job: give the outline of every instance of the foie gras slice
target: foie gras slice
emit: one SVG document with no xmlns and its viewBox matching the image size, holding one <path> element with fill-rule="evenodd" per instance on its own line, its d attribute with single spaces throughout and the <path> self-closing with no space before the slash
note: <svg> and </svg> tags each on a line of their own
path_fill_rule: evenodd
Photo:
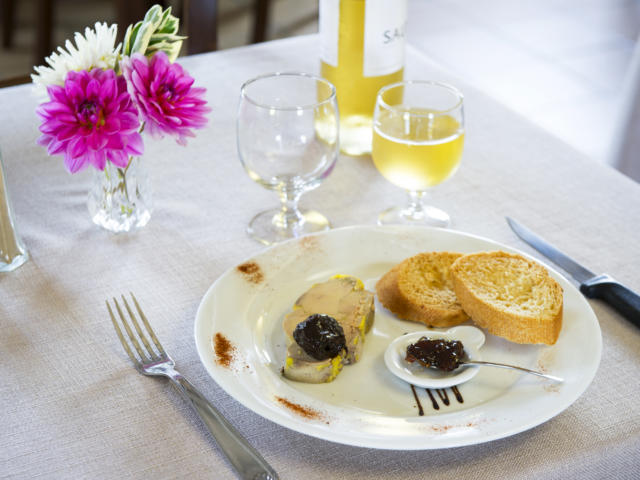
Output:
<svg viewBox="0 0 640 480">
<path fill-rule="evenodd" d="M 335 275 L 325 282 L 313 285 L 309 290 L 299 297 L 293 307 L 293 311 L 286 315 L 282 325 L 287 337 L 288 345 L 296 344 L 293 338 L 293 332 L 296 326 L 312 314 L 325 314 L 334 318 L 343 329 L 346 341 L 347 354 L 343 364 L 349 364 L 357 362 L 361 355 L 366 333 L 370 330 L 373 324 L 375 314 L 374 307 L 374 294 L 364 289 L 362 281 L 355 277 L 346 275 Z"/>
<path fill-rule="evenodd" d="M 285 377 L 291 380 L 308 383 L 328 383 L 335 379 L 342 369 L 344 364 L 345 353 L 344 349 L 339 355 L 323 360 L 317 360 L 305 352 L 297 343 L 293 342 L 287 348 L 287 353 L 283 373 Z"/>
</svg>

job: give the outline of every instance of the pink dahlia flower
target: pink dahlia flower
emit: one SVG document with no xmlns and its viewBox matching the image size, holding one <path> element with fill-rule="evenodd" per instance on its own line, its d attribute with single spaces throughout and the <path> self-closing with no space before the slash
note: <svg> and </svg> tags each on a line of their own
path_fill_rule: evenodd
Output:
<svg viewBox="0 0 640 480">
<path fill-rule="evenodd" d="M 192 87 L 194 80 L 179 64 L 170 62 L 166 54 L 160 51 L 150 59 L 138 53 L 130 57 L 125 57 L 121 62 L 121 68 L 131 95 L 138 107 L 142 119 L 145 123 L 145 130 L 156 138 L 168 135 L 175 136 L 178 143 L 186 146 L 186 137 L 195 137 L 192 129 L 205 127 L 207 120 L 204 114 L 210 111 L 203 97 L 207 89 Z"/>
<path fill-rule="evenodd" d="M 143 141 L 138 131 L 140 124 L 136 109 L 127 90 L 124 78 L 116 76 L 113 70 L 94 69 L 90 71 L 69 72 L 66 78 L 64 87 L 52 85 L 47 88 L 50 100 L 38 106 L 37 113 L 42 119 L 40 130 L 43 135 L 38 139 L 38 143 L 46 147 L 50 155 L 63 154 L 66 167 L 71 173 L 75 173 L 90 164 L 102 171 L 108 161 L 121 168 L 127 167 L 130 155 L 141 155 L 143 151 Z"/>
</svg>

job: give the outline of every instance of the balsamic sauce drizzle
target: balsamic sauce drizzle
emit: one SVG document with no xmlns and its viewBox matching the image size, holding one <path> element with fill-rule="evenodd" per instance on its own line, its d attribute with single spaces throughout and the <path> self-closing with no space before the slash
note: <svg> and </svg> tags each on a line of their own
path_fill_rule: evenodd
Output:
<svg viewBox="0 0 640 480">
<path fill-rule="evenodd" d="M 435 410 L 439 410 L 440 407 L 439 406 L 437 401 L 433 395 L 431 389 L 425 389 L 428 394 L 430 399 L 432 403 L 432 405 Z"/>
<path fill-rule="evenodd" d="M 417 405 L 418 406 L 418 410 L 419 416 L 424 416 L 424 411 L 418 396 L 415 388 L 414 385 L 410 384 L 413 395 Z"/>
<path fill-rule="evenodd" d="M 437 389 L 436 391 L 441 400 L 444 404 L 444 405 L 448 406 L 450 403 L 446 390 L 442 389 Z"/>
<path fill-rule="evenodd" d="M 434 389 L 444 406 L 449 406 L 451 403 L 446 389 Z M 424 411 L 416 390 L 414 386 L 410 385 L 418 410 L 419 416 L 424 416 Z M 425 390 L 431 401 L 433 409 L 439 410 L 440 406 L 436 398 L 433 394 L 434 390 L 426 388 Z M 464 400 L 457 386 L 452 386 L 451 390 L 456 399 L 460 403 L 464 403 Z"/>
<path fill-rule="evenodd" d="M 464 400 L 457 386 L 453 386 L 452 388 L 451 386 L 452 392 L 453 392 L 455 396 L 457 401 L 460 403 L 464 403 Z"/>
</svg>

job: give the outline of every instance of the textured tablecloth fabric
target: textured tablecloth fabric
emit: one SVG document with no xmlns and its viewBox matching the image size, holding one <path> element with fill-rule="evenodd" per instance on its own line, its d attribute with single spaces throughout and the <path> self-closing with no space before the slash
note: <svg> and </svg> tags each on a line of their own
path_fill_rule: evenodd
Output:
<svg viewBox="0 0 640 480">
<path fill-rule="evenodd" d="M 640 330 L 604 304 L 591 300 L 603 333 L 603 358 L 594 382 L 576 402 L 553 419 L 527 432 L 476 446 L 426 451 L 373 450 L 324 441 L 278 426 L 240 405 L 213 382 L 199 361 L 193 339 L 194 314 L 206 290 L 223 272 L 265 248 L 247 237 L 245 227 L 254 214 L 277 201 L 276 196 L 249 180 L 236 154 L 235 118 L 240 84 L 252 76 L 276 70 L 318 71 L 318 37 L 307 36 L 181 59 L 199 85 L 205 86 L 212 109 L 209 125 L 184 149 L 171 140 L 147 141 L 145 156 L 155 190 L 155 210 L 148 226 L 133 235 L 113 236 L 92 224 L 85 205 L 91 172 L 67 175 L 60 157 L 50 158 L 36 143 L 38 122 L 29 85 L 0 90 L 0 143 L 17 226 L 32 258 L 13 273 L 0 274 L 0 478 L 237 478 L 199 419 L 166 381 L 143 377 L 134 370 L 113 331 L 104 303 L 107 297 L 131 290 L 136 293 L 165 347 L 176 358 L 181 372 L 203 391 L 285 479 L 397 479 L 535 478 L 638 479 L 640 462 Z M 504 215 L 515 217 L 596 272 L 606 272 L 640 292 L 640 186 L 609 167 L 596 164 L 433 63 L 416 49 L 408 48 L 406 78 L 443 80 L 457 85 L 465 94 L 467 135 L 462 167 L 452 179 L 434 190 L 432 201 L 452 215 L 455 229 L 484 236 L 537 255 L 510 232 Z M 381 177 L 369 159 L 341 156 L 333 174 L 316 190 L 303 196 L 302 204 L 320 209 L 336 227 L 375 223 L 379 211 L 404 199 L 404 194 Z"/>
</svg>

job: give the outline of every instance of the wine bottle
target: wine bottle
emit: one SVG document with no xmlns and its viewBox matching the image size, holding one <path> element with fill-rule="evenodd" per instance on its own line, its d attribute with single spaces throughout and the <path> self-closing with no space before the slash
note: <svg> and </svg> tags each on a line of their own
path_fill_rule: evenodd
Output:
<svg viewBox="0 0 640 480">
<path fill-rule="evenodd" d="M 386 85 L 403 79 L 405 32 L 407 13 L 407 0 L 319 0 L 319 27 L 321 39 L 321 75 L 335 85 L 340 115 L 340 145 L 343 152 L 352 155 L 371 153 L 372 131 L 372 119 L 377 92 Z"/>
</svg>

